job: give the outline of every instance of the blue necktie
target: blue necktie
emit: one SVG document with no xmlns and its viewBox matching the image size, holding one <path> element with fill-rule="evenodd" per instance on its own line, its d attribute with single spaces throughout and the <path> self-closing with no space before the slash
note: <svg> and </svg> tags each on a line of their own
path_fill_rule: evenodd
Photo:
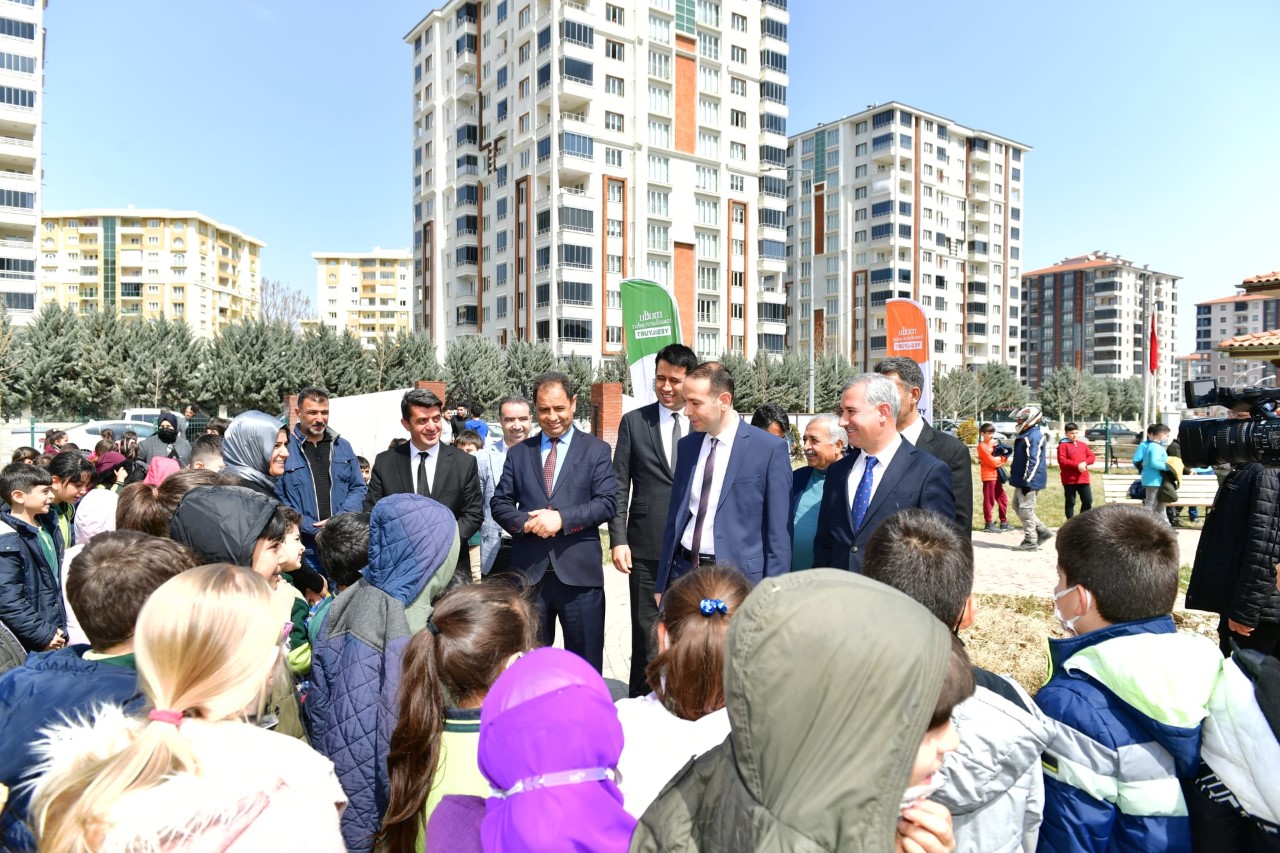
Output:
<svg viewBox="0 0 1280 853">
<path fill-rule="evenodd" d="M 860 531 L 866 515 L 872 495 L 873 479 L 873 469 L 878 460 L 873 456 L 866 456 L 864 473 L 857 487 L 851 509 L 851 518 L 852 528 L 855 535 Z"/>
</svg>

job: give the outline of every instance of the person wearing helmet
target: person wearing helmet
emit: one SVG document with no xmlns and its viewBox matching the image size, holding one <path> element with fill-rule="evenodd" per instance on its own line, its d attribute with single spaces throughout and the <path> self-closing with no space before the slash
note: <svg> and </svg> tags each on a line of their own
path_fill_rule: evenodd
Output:
<svg viewBox="0 0 1280 853">
<path fill-rule="evenodd" d="M 1038 406 L 1028 405 L 1018 410 L 1014 416 L 1018 426 L 1014 445 L 1013 460 L 1009 474 L 1010 484 L 1013 488 L 1013 507 L 1023 526 L 1024 539 L 1013 549 L 1023 551 L 1037 551 L 1042 543 L 1052 537 L 1049 528 L 1038 519 L 1035 510 L 1038 493 L 1046 487 L 1047 478 L 1046 457 L 1047 437 L 1040 425 L 1042 413 Z"/>
</svg>

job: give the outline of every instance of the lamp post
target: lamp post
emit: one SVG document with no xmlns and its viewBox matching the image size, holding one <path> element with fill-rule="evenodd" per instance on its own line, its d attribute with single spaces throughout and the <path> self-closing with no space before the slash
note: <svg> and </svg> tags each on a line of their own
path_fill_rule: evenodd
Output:
<svg viewBox="0 0 1280 853">
<path fill-rule="evenodd" d="M 807 407 L 809 415 L 814 413 L 815 403 L 816 367 L 814 341 L 816 333 L 814 306 L 814 291 L 811 285 L 809 300 L 809 322 L 808 349 L 809 362 L 808 369 Z M 776 172 L 784 172 L 789 176 L 794 173 L 808 174 L 811 180 L 809 194 L 813 195 L 813 180 L 815 173 L 813 169 L 798 167 L 774 167 L 761 172 L 761 176 Z M 815 226 L 815 232 L 821 234 L 825 230 Z"/>
</svg>

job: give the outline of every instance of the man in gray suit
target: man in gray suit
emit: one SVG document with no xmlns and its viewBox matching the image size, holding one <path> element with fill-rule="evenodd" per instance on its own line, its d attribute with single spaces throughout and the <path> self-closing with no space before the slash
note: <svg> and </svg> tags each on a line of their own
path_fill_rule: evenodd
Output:
<svg viewBox="0 0 1280 853">
<path fill-rule="evenodd" d="M 972 536 L 972 508 L 973 494 L 971 457 L 967 446 L 956 437 L 934 429 L 921 418 L 919 408 L 924 380 L 919 364 L 910 357 L 888 357 L 879 361 L 874 368 L 875 372 L 893 380 L 898 389 L 901 400 L 896 427 L 905 440 L 947 464 L 951 471 L 956 522 L 968 537 Z"/>
<path fill-rule="evenodd" d="M 501 440 L 476 454 L 482 488 L 484 520 L 481 527 L 481 571 L 483 575 L 502 574 L 509 569 L 511 545 L 511 536 L 494 521 L 490 505 L 496 486 L 500 479 L 508 450 L 528 438 L 532 429 L 531 407 L 528 400 L 520 396 L 508 396 L 501 401 L 498 407 L 502 436 Z"/>
<path fill-rule="evenodd" d="M 658 401 L 625 414 L 620 423 L 614 457 L 614 470 L 618 485 L 616 514 L 609 527 L 613 564 L 628 577 L 632 626 L 632 647 L 629 689 L 632 698 L 650 693 L 644 670 L 656 651 L 653 627 L 658 615 L 654 595 L 664 525 L 670 500 L 677 442 L 690 431 L 681 390 L 686 373 L 698 365 L 697 356 L 689 347 L 672 343 L 657 354 L 654 388 Z"/>
</svg>

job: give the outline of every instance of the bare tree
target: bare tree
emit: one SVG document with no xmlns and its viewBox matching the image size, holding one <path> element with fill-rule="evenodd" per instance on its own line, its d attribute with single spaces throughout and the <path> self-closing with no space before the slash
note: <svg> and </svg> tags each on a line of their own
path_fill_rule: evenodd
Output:
<svg viewBox="0 0 1280 853">
<path fill-rule="evenodd" d="M 280 281 L 262 278 L 260 290 L 260 318 L 269 325 L 282 325 L 292 330 L 297 329 L 299 321 L 314 318 L 314 311 L 310 298 L 300 291 Z"/>
</svg>

